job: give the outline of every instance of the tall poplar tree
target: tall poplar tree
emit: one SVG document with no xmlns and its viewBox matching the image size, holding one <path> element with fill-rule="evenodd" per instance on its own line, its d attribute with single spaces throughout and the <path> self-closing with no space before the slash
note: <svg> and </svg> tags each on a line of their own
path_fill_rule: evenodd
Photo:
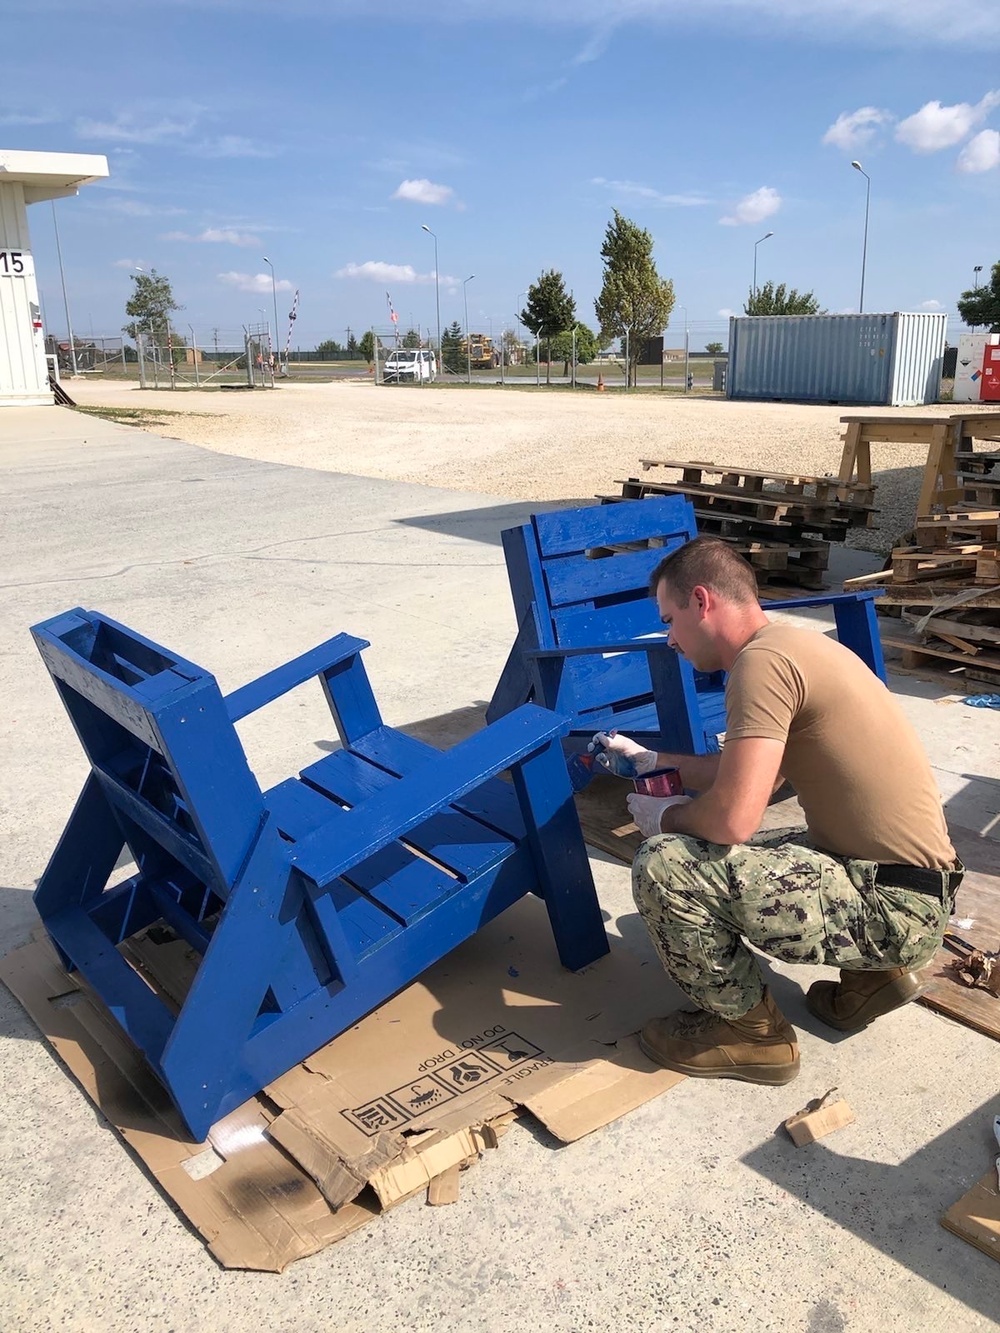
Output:
<svg viewBox="0 0 1000 1333">
<path fill-rule="evenodd" d="M 551 369 L 552 341 L 558 335 L 573 328 L 576 321 L 575 299 L 566 291 L 562 274 L 553 269 L 542 273 L 537 282 L 528 288 L 526 304 L 519 317 L 521 321 L 544 344 L 547 366 L 545 383 L 550 384 Z"/>
<path fill-rule="evenodd" d="M 650 234 L 614 210 L 613 218 L 607 227 L 601 253 L 604 264 L 604 280 L 595 308 L 603 339 L 628 336 L 628 384 L 635 384 L 635 370 L 645 339 L 662 334 L 668 323 L 675 299 L 672 280 L 660 278 L 652 257 L 653 242 Z"/>
</svg>

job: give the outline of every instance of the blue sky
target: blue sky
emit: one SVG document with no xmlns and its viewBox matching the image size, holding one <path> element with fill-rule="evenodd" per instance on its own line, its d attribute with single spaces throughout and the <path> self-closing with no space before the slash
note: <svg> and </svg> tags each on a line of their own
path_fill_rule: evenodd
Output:
<svg viewBox="0 0 1000 1333">
<path fill-rule="evenodd" d="M 78 335 L 119 333 L 132 264 L 164 272 L 200 342 L 273 315 L 269 256 L 277 278 L 280 341 L 295 288 L 301 293 L 293 346 L 388 322 L 387 291 L 403 325 L 435 328 L 434 246 L 422 223 L 438 234 L 442 323 L 463 319 L 463 278 L 473 328 L 512 324 L 520 293 L 547 267 L 561 269 L 587 323 L 601 282 L 600 244 L 614 206 L 653 234 L 659 271 L 674 280 L 677 302 L 667 342 L 681 343 L 685 307 L 694 348 L 725 334 L 727 312 L 740 310 L 751 282 L 756 240 L 759 277 L 813 290 L 830 312 L 858 308 L 866 182 L 849 164 L 859 158 L 872 181 L 865 309 L 954 311 L 955 298 L 1000 256 L 1000 7 L 922 0 L 512 0 L 492 5 L 440 0 L 426 6 L 310 0 L 173 0 L 114 9 L 56 0 L 4 0 L 5 74 L 0 90 L 0 147 L 107 154 L 111 179 L 56 205 L 73 323 Z M 50 330 L 65 331 L 49 204 L 30 210 L 36 264 Z"/>
</svg>

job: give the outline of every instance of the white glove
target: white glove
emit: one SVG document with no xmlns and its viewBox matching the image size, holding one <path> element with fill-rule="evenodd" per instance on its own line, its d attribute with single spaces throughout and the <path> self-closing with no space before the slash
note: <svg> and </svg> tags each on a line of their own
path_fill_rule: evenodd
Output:
<svg viewBox="0 0 1000 1333">
<path fill-rule="evenodd" d="M 595 766 L 620 777 L 633 779 L 649 773 L 657 768 L 657 754 L 624 735 L 612 731 L 596 733 L 588 746 L 588 752 L 596 752 Z"/>
<path fill-rule="evenodd" d="M 691 797 L 684 795 L 676 795 L 665 797 L 655 797 L 632 792 L 627 798 L 628 809 L 644 838 L 649 838 L 661 832 L 661 816 L 668 807 L 690 802 Z"/>
</svg>

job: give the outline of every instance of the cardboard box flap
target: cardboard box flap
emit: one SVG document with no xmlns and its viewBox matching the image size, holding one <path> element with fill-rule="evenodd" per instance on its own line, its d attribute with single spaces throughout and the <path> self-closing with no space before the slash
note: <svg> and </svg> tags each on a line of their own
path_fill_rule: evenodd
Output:
<svg viewBox="0 0 1000 1333">
<path fill-rule="evenodd" d="M 947 1210 L 941 1220 L 944 1227 L 995 1259 L 1000 1260 L 1000 1193 L 997 1170 L 993 1168 L 963 1196 Z"/>
<path fill-rule="evenodd" d="M 547 1079 L 542 1074 L 519 1097 L 521 1104 L 541 1121 L 551 1133 L 565 1143 L 572 1142 L 608 1124 L 682 1081 L 685 1076 L 656 1066 L 642 1053 L 635 1034 L 623 1036 L 612 1048 L 590 1043 L 563 1057 Z"/>
</svg>

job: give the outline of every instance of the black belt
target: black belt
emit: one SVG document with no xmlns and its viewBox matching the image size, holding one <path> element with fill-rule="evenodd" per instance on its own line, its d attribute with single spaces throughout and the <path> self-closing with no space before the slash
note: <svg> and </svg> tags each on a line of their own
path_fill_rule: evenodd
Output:
<svg viewBox="0 0 1000 1333">
<path fill-rule="evenodd" d="M 954 895 L 962 882 L 965 867 L 958 861 L 956 868 L 943 870 L 880 862 L 876 867 L 875 884 L 903 888 L 944 899 L 945 894 Z"/>
</svg>

